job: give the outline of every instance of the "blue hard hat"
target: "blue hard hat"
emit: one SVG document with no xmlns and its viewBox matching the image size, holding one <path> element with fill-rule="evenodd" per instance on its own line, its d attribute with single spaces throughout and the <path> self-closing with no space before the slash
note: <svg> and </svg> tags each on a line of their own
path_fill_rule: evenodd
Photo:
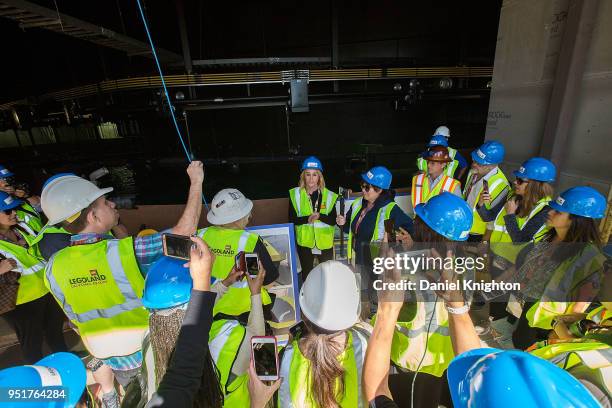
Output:
<svg viewBox="0 0 612 408">
<path fill-rule="evenodd" d="M 544 158 L 538 157 L 534 157 L 524 162 L 518 170 L 513 172 L 515 177 L 544 182 L 553 182 L 556 177 L 556 167 L 552 162 Z"/>
<path fill-rule="evenodd" d="M 39 407 L 73 407 L 77 405 L 86 387 L 87 376 L 85 367 L 82 361 L 75 354 L 64 352 L 59 352 L 47 356 L 33 365 L 26 365 L 7 368 L 0 371 L 0 388 L 11 389 L 36 388 L 50 386 L 63 387 L 65 392 L 66 400 L 59 402 L 59 400 L 44 402 L 40 400 L 30 402 L 23 400 L 13 405 L 22 408 Z M 8 402 L 5 398 L 4 405 Z"/>
<path fill-rule="evenodd" d="M 487 141 L 481 146 L 477 149 L 472 152 L 471 155 L 472 159 L 477 163 L 481 165 L 494 165 L 503 162 L 505 154 L 505 149 L 503 145 L 499 142 L 492 140 L 491 141 Z"/>
<path fill-rule="evenodd" d="M 6 192 L 0 191 L 0 211 L 3 210 L 9 210 L 20 206 L 23 202 L 23 201 L 10 195 Z"/>
<path fill-rule="evenodd" d="M 192 279 L 190 275 L 189 269 L 183 266 L 187 262 L 183 260 L 163 256 L 151 266 L 147 274 L 145 281 L 144 295 L 142 299 L 143 306 L 149 309 L 165 309 L 170 308 L 184 304 L 189 301 L 192 287 Z"/>
<path fill-rule="evenodd" d="M 444 192 L 431 198 L 427 203 L 417 205 L 414 212 L 431 228 L 439 234 L 453 241 L 463 241 L 467 240 L 473 221 L 473 214 L 471 209 L 463 199 L 449 192 Z"/>
<path fill-rule="evenodd" d="M 585 217 L 597 219 L 604 218 L 607 204 L 606 198 L 600 193 L 591 187 L 585 186 L 578 186 L 569 189 L 560 194 L 556 200 L 549 202 L 549 206 L 555 210 Z"/>
<path fill-rule="evenodd" d="M 366 182 L 373 186 L 378 187 L 385 190 L 390 188 L 392 180 L 392 175 L 386 167 L 382 166 L 377 166 L 372 168 L 367 172 L 362 174 L 362 179 Z"/>
<path fill-rule="evenodd" d="M 302 162 L 301 170 L 309 170 L 307 169 L 323 171 L 323 167 L 321 161 L 317 158 L 315 156 L 311 156 L 307 158 Z"/>
<path fill-rule="evenodd" d="M 61 177 L 68 176 L 76 176 L 76 174 L 67 172 L 68 173 L 59 173 L 48 178 L 43 185 L 42 190 L 44 190 L 47 185 L 52 181 Z"/>
<path fill-rule="evenodd" d="M 1 165 L 0 166 L 0 179 L 14 176 L 14 173 L 7 169 L 5 166 Z"/>
<path fill-rule="evenodd" d="M 448 143 L 447 138 L 441 135 L 433 135 L 428 145 L 428 147 L 439 146 L 448 147 Z"/>
<path fill-rule="evenodd" d="M 600 407 L 600 405 L 587 389 L 573 376 L 550 362 L 522 351 L 482 348 L 463 353 L 452 360 L 447 371 L 448 382 L 454 406 L 458 408 L 479 407 L 513 408 L 534 407 Z"/>
</svg>

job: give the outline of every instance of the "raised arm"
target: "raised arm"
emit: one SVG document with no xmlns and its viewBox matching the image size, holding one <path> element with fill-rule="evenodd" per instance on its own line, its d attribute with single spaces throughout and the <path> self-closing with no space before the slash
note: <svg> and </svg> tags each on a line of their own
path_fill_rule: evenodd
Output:
<svg viewBox="0 0 612 408">
<path fill-rule="evenodd" d="M 184 211 L 176 225 L 172 229 L 172 233 L 176 234 L 189 236 L 194 234 L 196 232 L 202 208 L 202 185 L 204 177 L 204 168 L 202 162 L 198 161 L 192 161 L 187 169 L 187 174 L 189 175 L 190 183 L 188 198 Z"/>
</svg>

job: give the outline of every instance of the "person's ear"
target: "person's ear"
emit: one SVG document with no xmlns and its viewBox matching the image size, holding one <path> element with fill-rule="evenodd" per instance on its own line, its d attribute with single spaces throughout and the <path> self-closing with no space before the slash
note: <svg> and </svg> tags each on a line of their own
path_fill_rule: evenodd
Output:
<svg viewBox="0 0 612 408">
<path fill-rule="evenodd" d="M 93 209 L 89 211 L 86 218 L 88 224 L 94 224 L 98 221 L 98 217 L 95 214 L 95 210 Z"/>
</svg>

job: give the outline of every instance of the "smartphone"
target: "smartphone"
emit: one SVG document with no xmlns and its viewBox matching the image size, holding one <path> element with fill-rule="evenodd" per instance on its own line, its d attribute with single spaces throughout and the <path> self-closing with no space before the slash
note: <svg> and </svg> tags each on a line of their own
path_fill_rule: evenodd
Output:
<svg viewBox="0 0 612 408">
<path fill-rule="evenodd" d="M 389 243 L 396 242 L 396 235 L 395 224 L 393 219 L 388 219 L 384 221 L 384 227 L 385 231 L 388 235 L 388 241 Z"/>
<path fill-rule="evenodd" d="M 252 359 L 254 363 L 256 374 L 259 379 L 263 381 L 275 381 L 279 378 L 278 369 L 278 354 L 276 337 L 272 336 L 254 336 L 251 338 L 252 354 Z"/>
<path fill-rule="evenodd" d="M 304 332 L 305 326 L 304 322 L 300 321 L 289 328 L 289 332 L 292 339 L 297 339 L 301 337 L 303 332 Z"/>
<path fill-rule="evenodd" d="M 254 278 L 258 275 L 259 271 L 259 264 L 258 255 L 255 253 L 246 253 L 245 256 L 245 260 L 246 266 L 245 271 L 253 278 Z"/>
<path fill-rule="evenodd" d="M 483 192 L 487 194 L 489 194 L 489 189 L 488 180 L 484 180 L 483 178 Z"/>
<path fill-rule="evenodd" d="M 172 234 L 162 234 L 163 250 L 163 254 L 168 257 L 186 260 L 190 260 L 190 254 L 191 248 L 193 244 L 189 236 L 178 235 Z"/>
<path fill-rule="evenodd" d="M 236 270 L 245 272 L 247 270 L 245 253 L 241 250 L 235 257 L 235 264 Z"/>
</svg>

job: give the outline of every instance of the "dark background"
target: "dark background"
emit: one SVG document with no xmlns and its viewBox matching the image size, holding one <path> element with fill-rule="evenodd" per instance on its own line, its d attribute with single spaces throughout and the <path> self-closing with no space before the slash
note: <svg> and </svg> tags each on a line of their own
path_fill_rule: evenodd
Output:
<svg viewBox="0 0 612 408">
<path fill-rule="evenodd" d="M 187 132 L 180 102 L 176 103 L 180 126 L 195 157 L 205 160 L 208 170 L 206 194 L 210 198 L 220 187 L 235 186 L 254 198 L 282 197 L 297 182 L 299 161 L 313 153 L 323 160 L 328 183 L 334 188 L 340 184 L 356 188 L 358 174 L 370 165 L 383 164 L 393 170 L 395 187 L 408 187 L 416 156 L 437 126 L 446 123 L 452 130 L 451 146 L 468 150 L 483 141 L 488 105 L 487 79 L 455 80 L 453 89 L 445 93 L 435 92 L 436 80 L 420 80 L 423 98 L 409 105 L 402 102 L 405 91 L 394 95 L 393 86 L 399 82 L 406 91 L 409 80 L 341 81 L 335 91 L 331 82 L 310 82 L 311 105 L 308 113 L 292 113 L 283 106 L 254 106 L 226 109 L 189 110 Z M 122 190 L 137 194 L 137 203 L 178 203 L 184 201 L 186 182 L 184 174 L 185 157 L 158 89 L 107 94 L 70 102 L 75 112 L 92 114 L 89 119 L 66 124 L 54 123 L 55 143 L 48 143 L 36 137 L 39 122 L 23 120 L 22 129 L 14 129 L 8 120 L 0 134 L 2 163 L 15 171 L 36 190 L 47 177 L 55 172 L 69 170 L 85 175 L 103 165 L 118 170 L 108 182 L 118 184 L 124 171 L 133 175 Z M 339 68 L 493 66 L 501 1 L 343 1 L 336 1 L 338 20 Z M 332 1 L 249 1 L 203 2 L 184 0 L 185 16 L 192 60 L 273 57 L 331 57 Z M 0 17 L 0 33 L 3 39 L 3 81 L 0 93 L 0 103 L 29 97 L 27 107 L 39 119 L 62 105 L 35 97 L 47 92 L 132 76 L 157 75 L 151 58 L 135 56 L 42 29 L 20 29 L 16 22 Z M 134 0 L 40 1 L 34 2 L 60 12 L 146 42 L 144 29 Z M 155 45 L 181 55 L 178 18 L 174 1 L 143 1 Z M 269 96 L 288 97 L 288 84 L 198 87 L 195 91 L 195 99 L 248 97 L 257 105 L 258 98 Z M 193 67 L 196 73 L 223 72 L 276 71 L 287 69 L 329 69 L 330 63 L 290 66 L 258 64 Z M 97 123 L 116 122 L 122 139 L 100 140 L 95 131 Z M 332 103 L 312 104 L 319 94 L 322 100 L 333 94 L 350 95 Z M 163 66 L 165 75 L 186 73 L 181 63 Z M 363 96 L 374 93 L 383 96 L 366 100 Z"/>
</svg>

